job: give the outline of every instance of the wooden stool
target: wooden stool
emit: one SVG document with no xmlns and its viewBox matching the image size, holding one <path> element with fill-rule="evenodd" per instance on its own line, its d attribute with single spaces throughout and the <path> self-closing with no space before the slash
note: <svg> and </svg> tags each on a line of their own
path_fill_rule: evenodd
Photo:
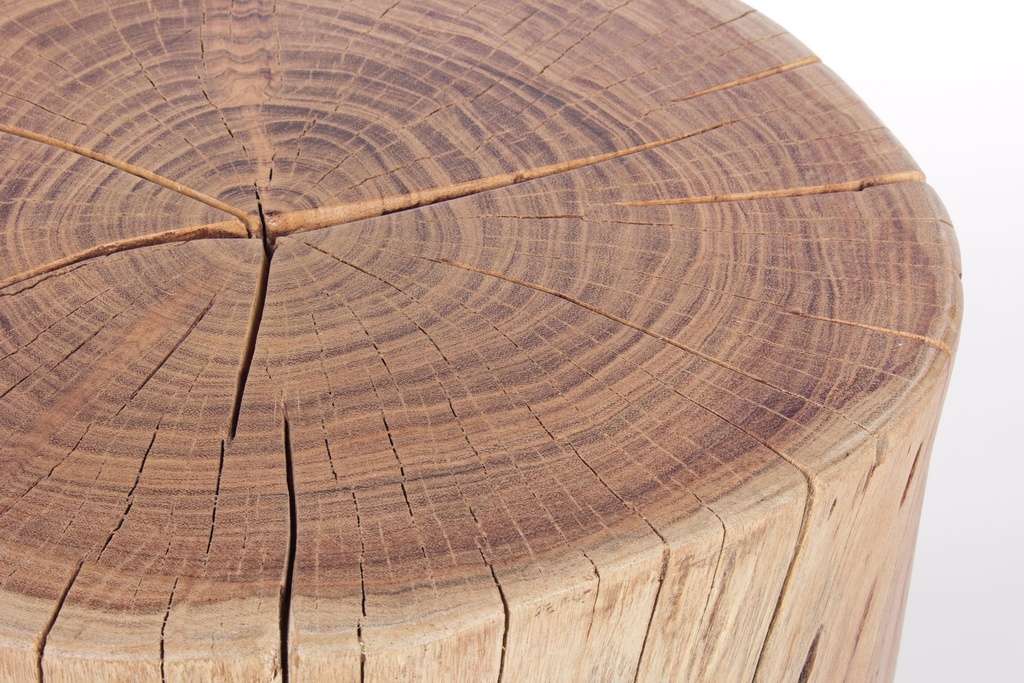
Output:
<svg viewBox="0 0 1024 683">
<path fill-rule="evenodd" d="M 961 302 L 956 241 L 942 206 L 907 153 L 851 91 L 788 33 L 738 2 L 491 0 L 172 2 L 8 0 L 0 26 L 0 681 L 47 681 L 863 681 L 892 679 L 928 457 L 957 339 Z"/>
</svg>

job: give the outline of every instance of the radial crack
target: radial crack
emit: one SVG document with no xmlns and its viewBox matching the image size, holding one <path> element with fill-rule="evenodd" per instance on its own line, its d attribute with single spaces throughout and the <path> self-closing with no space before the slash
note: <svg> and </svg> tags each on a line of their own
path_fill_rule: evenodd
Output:
<svg viewBox="0 0 1024 683">
<path fill-rule="evenodd" d="M 765 648 L 774 634 L 782 608 L 789 594 L 795 574 L 795 570 L 806 546 L 812 513 L 817 495 L 813 473 L 790 458 L 782 456 L 804 475 L 807 490 L 803 512 L 794 551 L 789 564 L 767 629 L 758 656 L 753 679 L 754 683 L 761 681 L 761 667 L 764 662 L 764 654 Z"/>
<path fill-rule="evenodd" d="M 184 333 L 164 355 L 147 375 L 135 390 L 131 394 L 115 415 L 116 416 L 131 402 L 135 399 L 142 390 L 178 349 L 198 326 L 212 307 L 215 300 L 220 291 L 218 291 L 194 319 Z"/>
<path fill-rule="evenodd" d="M 504 621 L 499 665 L 499 669 L 496 683 L 502 683 L 505 668 L 508 645 L 508 639 L 510 623 L 510 611 L 508 601 L 495 570 L 493 566 L 487 559 L 482 549 L 478 545 L 478 550 L 483 561 L 490 571 L 493 580 L 497 589 L 503 608 Z"/>
<path fill-rule="evenodd" d="M 914 333 L 852 321 L 821 316 L 794 310 L 787 312 L 794 316 L 860 328 L 872 331 L 910 339 L 932 346 L 951 358 L 953 350 L 944 342 L 939 340 Z"/>
<path fill-rule="evenodd" d="M 6 133 L 68 151 L 99 162 L 170 190 L 236 217 L 244 224 L 251 234 L 256 226 L 253 217 L 237 208 L 171 179 L 120 159 L 56 138 L 11 125 L 0 123 L 0 133 Z"/>
<path fill-rule="evenodd" d="M 702 128 L 659 140 L 603 154 L 481 178 L 474 180 L 404 193 L 328 206 L 267 216 L 267 224 L 274 237 L 319 229 L 376 217 L 498 189 L 524 182 L 570 171 L 650 150 L 718 129 L 755 116 L 751 115 L 709 125 Z"/>
<path fill-rule="evenodd" d="M 144 471 L 146 463 L 155 443 L 164 416 L 162 414 L 154 429 L 153 435 L 143 456 L 138 470 L 136 474 L 136 479 L 126 497 L 126 505 L 117 524 L 111 532 L 97 556 L 97 561 L 100 559 L 116 534 L 122 526 L 134 503 L 134 496 L 141 479 L 142 472 Z"/>
<path fill-rule="evenodd" d="M 8 292 L 0 292 L 0 297 L 11 297 L 33 289 L 42 283 L 47 281 L 52 278 L 59 277 L 70 274 L 87 265 L 87 263 L 79 263 L 68 269 L 62 273 L 55 273 L 57 272 L 48 273 L 20 289 Z M 12 286 L 18 283 L 12 283 L 6 287 Z"/>
<path fill-rule="evenodd" d="M 787 198 L 845 192 L 858 192 L 876 186 L 906 182 L 925 182 L 925 175 L 918 171 L 905 171 L 896 173 L 884 174 L 846 182 L 736 193 L 732 193 L 652 200 L 617 202 L 613 205 L 637 207 L 731 202 L 778 198 Z"/>
<path fill-rule="evenodd" d="M 38 276 L 46 274 L 92 259 L 108 255 L 155 245 L 204 239 L 233 238 L 248 238 L 247 228 L 236 220 L 192 226 L 114 241 L 88 248 L 7 277 L 0 280 L 0 290 Z"/>
<path fill-rule="evenodd" d="M 676 98 L 672 101 L 678 102 L 743 85 L 758 80 L 805 66 L 822 62 L 819 57 L 811 55 L 784 65 L 765 70 L 757 73 L 704 89 Z"/>
<path fill-rule="evenodd" d="M 906 500 L 917 469 L 923 446 L 923 444 L 918 448 L 909 473 L 900 501 L 900 507 L 902 508 Z"/>
<path fill-rule="evenodd" d="M 175 578 L 165 611 L 161 625 L 160 638 L 160 655 L 161 677 L 161 682 L 165 683 L 167 679 L 166 662 L 166 653 L 165 644 L 166 628 L 180 576 Z"/>
<path fill-rule="evenodd" d="M 285 405 L 283 434 L 285 457 L 286 481 L 289 505 L 289 530 L 285 573 L 281 590 L 280 611 L 281 663 L 282 683 L 289 683 L 289 638 L 292 590 L 297 544 L 297 507 L 293 458 L 291 442 L 290 426 Z"/>
<path fill-rule="evenodd" d="M 38 668 L 38 680 L 42 683 L 45 679 L 43 668 L 43 664 L 48 637 L 65 603 L 66 599 L 82 568 L 84 560 L 79 560 L 75 569 L 66 584 L 57 600 L 54 608 L 38 640 L 38 658 L 37 662 Z"/>
<path fill-rule="evenodd" d="M 251 310 L 249 324 L 247 328 L 245 341 L 237 375 L 228 435 L 231 441 L 235 436 L 240 415 L 243 396 L 255 352 L 256 344 L 263 316 L 269 280 L 270 268 L 275 246 L 267 228 L 261 199 L 257 187 L 256 197 L 260 221 L 259 234 L 263 242 L 264 250 L 254 298 Z"/>
<path fill-rule="evenodd" d="M 651 629 L 653 624 L 658 605 L 661 592 L 667 573 L 670 552 L 667 543 L 663 548 L 663 554 L 661 567 L 658 582 L 658 587 L 656 591 L 644 637 L 634 673 L 634 683 L 638 680 Z"/>
<path fill-rule="evenodd" d="M 225 454 L 225 441 L 221 440 L 219 463 L 217 476 L 217 480 L 214 498 L 214 502 L 211 519 L 210 529 L 206 551 L 207 561 L 208 559 L 212 545 L 212 541 L 216 524 L 217 514 L 221 492 L 221 488 Z"/>
</svg>

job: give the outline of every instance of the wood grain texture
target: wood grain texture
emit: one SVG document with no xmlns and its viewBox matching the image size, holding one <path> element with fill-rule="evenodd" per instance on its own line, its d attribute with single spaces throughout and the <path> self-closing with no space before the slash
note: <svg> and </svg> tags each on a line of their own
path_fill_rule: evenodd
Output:
<svg viewBox="0 0 1024 683">
<path fill-rule="evenodd" d="M 891 681 L 930 447 L 956 347 L 961 310 L 958 252 L 948 216 L 911 158 L 864 104 L 806 48 L 765 17 L 737 2 L 567 2 L 85 1 L 8 0 L 0 16 L 0 680 L 25 681 L 132 680 L 416 681 Z"/>
</svg>

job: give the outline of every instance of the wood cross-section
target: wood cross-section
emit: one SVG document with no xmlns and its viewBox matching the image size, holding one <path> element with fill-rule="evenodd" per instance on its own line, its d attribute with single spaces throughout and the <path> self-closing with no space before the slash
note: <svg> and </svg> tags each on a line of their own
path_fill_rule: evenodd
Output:
<svg viewBox="0 0 1024 683">
<path fill-rule="evenodd" d="M 956 346 L 961 306 L 956 240 L 941 204 L 908 154 L 856 96 L 806 48 L 765 17 L 737 2 L 491 0 L 164 2 L 9 0 L 0 21 L 0 679 L 19 681 L 152 680 L 761 681 L 889 680 L 892 676 L 927 459 Z"/>
</svg>

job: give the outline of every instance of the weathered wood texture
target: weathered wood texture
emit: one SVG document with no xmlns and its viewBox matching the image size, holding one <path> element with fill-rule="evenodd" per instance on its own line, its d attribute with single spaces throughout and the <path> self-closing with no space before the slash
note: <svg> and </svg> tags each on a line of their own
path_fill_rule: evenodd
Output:
<svg viewBox="0 0 1024 683">
<path fill-rule="evenodd" d="M 955 349 L 961 302 L 955 241 L 945 212 L 909 156 L 852 92 L 797 41 L 760 14 L 732 1 L 591 0 L 175 2 L 7 0 L 0 11 L 0 680 L 579 681 L 861 681 L 891 679 L 930 445 Z"/>
</svg>

